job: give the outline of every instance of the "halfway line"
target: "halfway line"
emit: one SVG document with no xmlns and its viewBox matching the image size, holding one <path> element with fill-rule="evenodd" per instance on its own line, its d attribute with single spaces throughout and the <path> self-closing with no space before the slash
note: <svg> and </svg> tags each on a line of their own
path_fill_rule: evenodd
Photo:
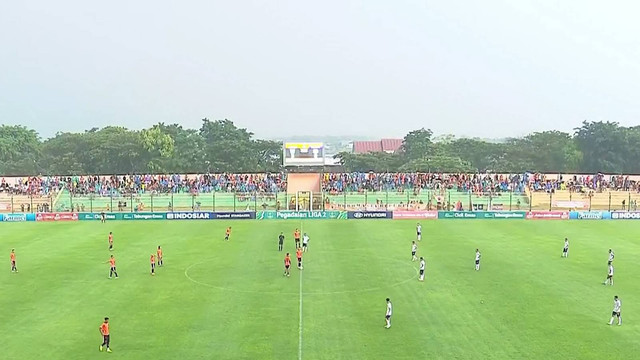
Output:
<svg viewBox="0 0 640 360">
<path fill-rule="evenodd" d="M 303 294 L 302 290 L 303 280 L 302 282 L 303 276 L 303 271 L 299 271 L 299 328 L 299 337 L 298 356 L 298 360 L 302 360 L 302 347 L 303 325 Z M 303 223 L 301 219 L 300 226 L 300 232 L 304 234 L 303 229 Z"/>
</svg>

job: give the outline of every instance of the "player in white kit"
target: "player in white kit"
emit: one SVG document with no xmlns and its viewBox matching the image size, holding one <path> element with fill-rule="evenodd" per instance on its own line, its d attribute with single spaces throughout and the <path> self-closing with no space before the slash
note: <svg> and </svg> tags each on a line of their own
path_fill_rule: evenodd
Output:
<svg viewBox="0 0 640 360">
<path fill-rule="evenodd" d="M 614 269 L 612 264 L 610 260 L 608 263 L 608 274 L 606 279 L 604 283 L 602 284 L 607 285 L 608 282 L 610 284 L 608 285 L 613 285 L 613 281 Z"/>
<path fill-rule="evenodd" d="M 392 308 L 392 304 L 389 298 L 386 298 L 387 306 L 385 318 L 386 323 L 385 328 L 389 329 L 391 326 L 391 318 L 393 310 Z"/>
<path fill-rule="evenodd" d="M 422 241 L 421 240 L 422 227 L 420 223 L 418 223 L 416 227 L 417 239 L 418 241 Z"/>
<path fill-rule="evenodd" d="M 302 243 L 304 253 L 305 252 L 307 252 L 308 248 L 309 236 L 305 233 L 303 236 Z"/>
<path fill-rule="evenodd" d="M 569 243 L 568 238 L 565 238 L 564 247 L 563 249 L 562 256 L 563 257 L 567 258 L 568 257 Z"/>
<path fill-rule="evenodd" d="M 425 271 L 426 263 L 423 257 L 420 257 L 419 270 L 419 281 L 424 281 Z"/>
<path fill-rule="evenodd" d="M 481 252 L 480 254 L 479 249 L 476 249 L 475 260 L 475 270 L 478 271 L 479 271 L 480 266 Z"/>
<path fill-rule="evenodd" d="M 612 249 L 609 249 L 609 253 L 608 262 L 611 263 L 612 263 L 615 257 L 615 255 Z"/>
<path fill-rule="evenodd" d="M 411 252 L 412 254 L 412 261 L 416 261 L 417 259 L 417 258 L 416 254 L 418 249 L 417 245 L 415 241 L 413 241 L 412 244 Z"/>
<path fill-rule="evenodd" d="M 618 321 L 617 325 L 622 325 L 621 314 L 621 302 L 618 296 L 614 296 L 614 306 L 609 324 L 609 325 L 613 325 L 614 319 L 616 317 Z"/>
</svg>

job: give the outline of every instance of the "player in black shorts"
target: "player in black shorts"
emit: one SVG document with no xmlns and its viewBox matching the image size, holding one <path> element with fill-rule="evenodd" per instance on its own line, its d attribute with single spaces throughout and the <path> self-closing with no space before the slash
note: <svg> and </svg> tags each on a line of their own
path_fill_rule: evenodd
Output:
<svg viewBox="0 0 640 360">
<path fill-rule="evenodd" d="M 283 250 L 283 246 L 284 238 L 285 238 L 283 232 L 281 232 L 278 238 L 278 250 L 281 251 Z"/>
<path fill-rule="evenodd" d="M 102 211 L 101 214 L 101 222 L 104 223 L 106 222 L 106 215 L 104 211 Z"/>
<path fill-rule="evenodd" d="M 295 249 L 296 247 L 296 249 L 300 247 L 300 233 L 298 229 L 296 229 L 294 233 Z"/>
</svg>

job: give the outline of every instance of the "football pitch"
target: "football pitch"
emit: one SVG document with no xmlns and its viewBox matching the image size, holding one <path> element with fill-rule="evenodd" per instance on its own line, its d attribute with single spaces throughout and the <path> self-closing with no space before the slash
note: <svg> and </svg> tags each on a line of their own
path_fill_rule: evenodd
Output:
<svg viewBox="0 0 640 360">
<path fill-rule="evenodd" d="M 0 358 L 16 360 L 44 358 L 53 359 L 548 359 L 631 359 L 638 355 L 640 332 L 640 262 L 640 222 L 479 220 L 423 222 L 423 237 L 417 254 L 427 259 L 426 281 L 417 281 L 417 262 L 411 262 L 411 241 L 415 239 L 415 221 L 351 221 L 309 220 L 303 221 L 199 221 L 35 223 L 0 224 L 0 249 L 7 262 L 0 274 Z M 292 233 L 297 227 L 310 235 L 310 247 L 303 260 L 304 271 L 296 268 Z M 98 329 L 104 316 L 110 317 L 112 354 L 98 352 L 102 338 Z M 279 232 L 285 232 L 285 251 L 292 252 L 293 264 L 290 277 L 283 277 L 283 253 L 276 250 Z M 165 266 L 156 268 L 156 276 L 149 275 L 149 257 L 160 244 L 163 248 Z M 615 294 L 621 298 L 623 326 L 608 326 Z M 605 286 L 608 248 L 615 249 L 615 286 Z M 395 306 L 390 330 L 383 327 L 387 296 Z M 115 255 L 119 279 L 108 279 L 110 253 Z M 15 247 L 19 273 L 10 273 L 9 251 Z M 564 237 L 569 237 L 571 244 L 568 260 L 561 258 Z M 477 247 L 482 253 L 481 271 L 474 271 L 474 252 Z M 226 226 L 234 227 L 230 242 L 223 241 Z M 114 251 L 108 251 L 107 235 L 114 233 Z"/>
</svg>

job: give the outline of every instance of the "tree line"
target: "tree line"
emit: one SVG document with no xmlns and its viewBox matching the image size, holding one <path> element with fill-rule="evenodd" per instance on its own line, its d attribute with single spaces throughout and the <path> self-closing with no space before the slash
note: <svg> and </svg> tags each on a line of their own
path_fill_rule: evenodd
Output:
<svg viewBox="0 0 640 360">
<path fill-rule="evenodd" d="M 65 175 L 98 174 L 161 173 L 277 172 L 282 170 L 282 143 L 277 141 L 256 139 L 253 133 L 243 128 L 238 128 L 232 121 L 203 119 L 200 129 L 186 129 L 179 125 L 160 123 L 144 130 L 132 130 L 122 127 L 107 126 L 101 129 L 95 128 L 79 133 L 61 132 L 48 139 L 41 139 L 36 131 L 23 126 L 0 125 L 0 175 L 9 176 L 46 174 Z M 434 137 L 432 131 L 424 128 L 412 131 L 405 136 L 401 150 L 394 154 L 382 153 L 357 154 L 342 152 L 336 155 L 345 171 L 408 172 L 502 172 L 517 173 L 525 171 L 560 173 L 605 173 L 640 174 L 640 126 L 624 127 L 614 122 L 585 122 L 572 133 L 556 131 L 535 132 L 526 136 L 495 142 L 474 138 L 456 138 L 452 136 Z"/>
<path fill-rule="evenodd" d="M 517 173 L 526 171 L 552 173 L 578 173 L 593 174 L 598 172 L 624 174 L 640 174 L 640 126 L 624 127 L 615 122 L 585 122 L 572 133 L 553 131 L 535 132 L 523 137 L 505 139 L 500 142 L 491 142 L 475 138 L 456 138 L 451 135 L 433 139 L 433 133 L 427 129 L 414 130 L 405 136 L 401 151 L 395 154 L 363 154 L 341 153 L 339 156 L 347 170 L 364 170 L 383 171 L 494 172 Z"/>
</svg>

